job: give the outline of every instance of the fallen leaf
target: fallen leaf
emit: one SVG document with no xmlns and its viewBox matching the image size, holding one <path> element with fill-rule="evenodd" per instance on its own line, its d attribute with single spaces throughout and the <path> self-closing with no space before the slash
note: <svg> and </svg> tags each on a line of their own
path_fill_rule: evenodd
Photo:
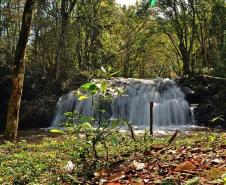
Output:
<svg viewBox="0 0 226 185">
<path fill-rule="evenodd" d="M 212 164 L 218 164 L 223 163 L 223 160 L 221 159 L 213 159 L 212 162 Z"/>
<path fill-rule="evenodd" d="M 140 163 L 136 161 L 133 161 L 132 165 L 131 163 L 131 167 L 136 169 L 137 170 L 141 170 L 145 168 L 145 163 Z"/>
<path fill-rule="evenodd" d="M 118 181 L 124 178 L 125 176 L 126 178 L 126 175 L 121 173 L 116 173 L 118 174 L 114 174 L 109 177 L 108 180 L 109 183 Z"/>
<path fill-rule="evenodd" d="M 181 172 L 185 170 L 192 171 L 196 169 L 195 165 L 189 161 L 186 161 L 182 163 L 176 167 L 174 171 L 177 172 Z"/>
<path fill-rule="evenodd" d="M 108 174 L 106 170 L 104 169 L 100 169 L 100 170 L 94 173 L 95 177 L 101 177 L 109 175 Z"/>
<path fill-rule="evenodd" d="M 217 167 L 213 167 L 209 170 L 205 171 L 206 178 L 209 180 L 213 180 L 219 178 L 226 172 L 226 168 L 225 167 L 221 167 L 215 168 Z"/>
</svg>

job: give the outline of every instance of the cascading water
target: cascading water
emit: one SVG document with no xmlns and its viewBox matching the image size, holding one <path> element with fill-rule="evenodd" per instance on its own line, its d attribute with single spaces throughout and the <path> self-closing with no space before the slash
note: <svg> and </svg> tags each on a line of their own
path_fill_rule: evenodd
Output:
<svg viewBox="0 0 226 185">
<path fill-rule="evenodd" d="M 113 78 L 108 82 L 113 86 L 120 87 L 125 90 L 125 95 L 113 98 L 112 104 L 106 104 L 105 109 L 107 110 L 105 114 L 105 118 L 112 119 L 120 119 L 122 117 L 126 119 L 132 123 L 132 124 L 141 128 L 148 127 L 150 123 L 150 102 L 153 102 L 153 125 L 154 129 L 175 127 L 187 125 L 191 124 L 193 121 L 193 117 L 189 105 L 185 99 L 183 92 L 177 87 L 174 81 L 167 79 L 144 80 L 138 79 Z M 76 111 L 80 114 L 85 116 L 89 116 L 98 117 L 98 111 L 94 110 L 92 103 L 92 98 L 80 101 L 75 97 L 74 92 L 71 92 L 61 97 L 57 103 L 56 110 L 56 114 L 52 124 L 53 128 L 57 126 L 64 120 L 64 113 L 67 112 Z"/>
</svg>

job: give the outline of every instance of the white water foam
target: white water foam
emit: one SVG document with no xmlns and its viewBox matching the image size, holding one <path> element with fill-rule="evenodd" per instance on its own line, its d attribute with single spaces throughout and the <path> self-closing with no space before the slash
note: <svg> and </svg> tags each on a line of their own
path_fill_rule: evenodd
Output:
<svg viewBox="0 0 226 185">
<path fill-rule="evenodd" d="M 129 121 L 135 126 L 142 128 L 148 128 L 150 123 L 150 102 L 153 102 L 153 130 L 172 128 L 182 128 L 190 125 L 194 123 L 194 118 L 188 103 L 185 99 L 183 92 L 177 87 L 174 81 L 167 79 L 162 79 L 148 80 L 136 79 L 114 78 L 108 81 L 113 86 L 120 87 L 125 89 L 125 95 L 113 98 L 112 104 L 106 103 L 105 105 L 106 113 L 103 114 L 106 119 L 118 119 L 121 117 Z M 77 111 L 80 114 L 84 116 L 90 116 L 98 118 L 99 113 L 93 107 L 91 98 L 86 100 L 80 101 L 75 97 L 74 92 L 71 92 L 67 94 L 62 96 L 57 103 L 56 108 L 56 113 L 52 125 L 54 128 L 64 121 L 64 113 L 67 112 Z"/>
</svg>

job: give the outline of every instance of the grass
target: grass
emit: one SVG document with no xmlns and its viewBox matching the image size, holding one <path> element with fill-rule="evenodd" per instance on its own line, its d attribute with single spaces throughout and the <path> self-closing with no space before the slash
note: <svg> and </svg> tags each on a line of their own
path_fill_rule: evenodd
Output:
<svg viewBox="0 0 226 185">
<path fill-rule="evenodd" d="M 114 174 L 114 171 L 120 170 L 122 165 L 130 170 L 132 161 L 137 161 L 148 166 L 154 165 L 153 170 L 152 184 L 157 180 L 156 184 L 164 184 L 169 175 L 174 176 L 176 174 L 168 172 L 159 179 L 159 174 L 156 172 L 160 169 L 159 165 L 163 169 L 169 160 L 171 165 L 167 167 L 168 171 L 185 160 L 190 160 L 195 157 L 191 151 L 195 148 L 200 148 L 203 153 L 207 155 L 205 160 L 209 159 L 208 155 L 213 154 L 219 158 L 225 157 L 225 153 L 222 154 L 222 147 L 226 146 L 225 133 L 219 133 L 209 134 L 207 138 L 205 133 L 195 133 L 188 135 L 180 134 L 170 146 L 165 146 L 170 137 L 168 136 L 153 139 L 149 137 L 144 139 L 143 136 L 138 136 L 139 141 L 133 141 L 128 134 L 117 133 L 117 141 L 113 141 L 110 137 L 106 138 L 105 146 L 99 143 L 96 147 L 99 159 L 95 159 L 93 151 L 87 144 L 84 138 L 78 138 L 74 135 L 60 135 L 53 137 L 44 136 L 41 140 L 35 141 L 30 141 L 28 136 L 16 143 L 5 142 L 0 145 L 0 184 L 7 185 L 15 184 L 16 185 L 25 185 L 46 184 L 50 185 L 67 184 L 93 184 L 103 178 L 107 179 Z M 214 175 L 212 181 L 221 178 L 222 174 L 219 171 L 218 166 L 210 166 L 205 173 L 209 176 Z M 134 177 L 141 179 L 139 183 L 143 183 L 141 176 L 134 175 L 133 172 L 124 171 L 127 176 L 131 172 Z M 70 160 L 74 165 L 74 169 L 67 169 L 67 165 Z M 181 152 L 184 147 L 187 151 L 189 155 L 181 156 Z M 108 175 L 98 173 L 102 168 Z M 190 178 L 181 178 L 181 182 L 185 181 Z M 200 176 L 205 176 L 205 174 L 197 174 Z M 200 150 L 197 154 L 199 156 Z M 95 176 L 94 174 L 100 174 Z"/>
</svg>

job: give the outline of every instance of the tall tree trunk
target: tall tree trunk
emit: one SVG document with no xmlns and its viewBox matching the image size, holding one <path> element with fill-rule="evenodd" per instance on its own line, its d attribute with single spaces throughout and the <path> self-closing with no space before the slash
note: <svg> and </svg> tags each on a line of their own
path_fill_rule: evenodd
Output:
<svg viewBox="0 0 226 185">
<path fill-rule="evenodd" d="M 35 1 L 36 0 L 26 0 L 26 1 L 23 14 L 22 23 L 21 29 L 18 42 L 17 45 L 15 54 L 14 67 L 12 77 L 12 90 L 9 102 L 7 118 L 7 122 L 5 131 L 5 135 L 6 139 L 13 140 L 15 140 L 17 136 L 18 125 L 19 121 L 19 115 L 20 105 L 23 87 L 25 68 L 25 64 L 24 57 L 25 53 L 31 26 L 32 18 L 32 12 L 34 7 Z"/>
<path fill-rule="evenodd" d="M 180 40 L 179 49 L 181 54 L 181 58 L 183 63 L 183 75 L 186 75 L 191 74 L 190 62 L 190 58 L 191 52 L 186 49 L 187 48 L 182 39 Z"/>
<path fill-rule="evenodd" d="M 62 66 L 62 58 L 65 53 L 63 53 L 63 51 L 66 47 L 67 37 L 68 32 L 68 28 L 70 24 L 70 16 L 74 8 L 77 1 L 78 0 L 61 0 L 61 29 L 59 38 L 58 43 L 56 56 L 55 69 L 55 76 L 56 80 L 58 80 L 60 76 L 60 69 Z"/>
<path fill-rule="evenodd" d="M 60 70 L 62 61 L 63 51 L 65 48 L 67 38 L 66 37 L 69 23 L 68 16 L 69 15 L 65 15 L 62 17 L 61 24 L 61 29 L 60 36 L 58 42 L 58 46 L 56 56 L 56 62 L 55 69 L 56 67 L 55 71 L 56 70 L 55 76 L 56 74 L 55 78 L 58 79 L 59 79 L 60 75 Z"/>
<path fill-rule="evenodd" d="M 184 59 L 183 64 L 183 71 L 184 75 L 187 75 L 191 74 L 190 61 L 189 59 Z"/>
<path fill-rule="evenodd" d="M 191 70 L 190 63 L 191 62 L 190 59 L 190 54 L 188 52 L 184 51 L 182 54 L 181 52 L 182 56 L 183 60 L 182 58 L 183 62 L 183 73 L 184 75 L 188 75 L 191 74 Z"/>
</svg>

